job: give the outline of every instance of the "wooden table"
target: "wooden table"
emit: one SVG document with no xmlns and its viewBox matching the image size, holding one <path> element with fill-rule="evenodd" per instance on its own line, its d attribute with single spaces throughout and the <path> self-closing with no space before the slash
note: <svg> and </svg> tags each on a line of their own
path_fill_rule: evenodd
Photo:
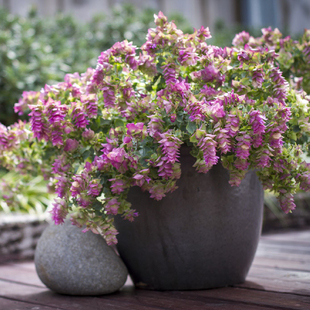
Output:
<svg viewBox="0 0 310 310">
<path fill-rule="evenodd" d="M 106 310 L 129 309 L 133 310 L 152 309 L 186 309 L 190 310 L 203 309 L 221 309 L 238 310 L 243 309 L 252 310 L 275 309 L 310 309 L 310 230 L 304 231 L 264 235 L 261 239 L 257 253 L 252 267 L 245 283 L 234 287 L 196 291 L 171 291 L 163 292 L 139 290 L 134 288 L 129 279 L 120 292 L 105 296 L 95 297 L 80 297 L 59 295 L 50 291 L 41 283 L 36 274 L 33 262 L 13 263 L 8 262 L 0 264 L 0 310 L 22 310 L 26 309 L 39 310 L 50 310 L 54 309 L 69 310 L 81 309 L 92 310 L 102 309 Z"/>
</svg>

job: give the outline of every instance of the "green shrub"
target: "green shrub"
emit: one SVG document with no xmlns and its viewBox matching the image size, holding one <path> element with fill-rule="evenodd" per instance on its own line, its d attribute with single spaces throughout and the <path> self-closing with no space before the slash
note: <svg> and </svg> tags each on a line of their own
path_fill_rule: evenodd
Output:
<svg viewBox="0 0 310 310">
<path fill-rule="evenodd" d="M 84 72 L 87 68 L 96 66 L 97 56 L 103 51 L 109 48 L 117 41 L 127 39 L 140 46 L 144 39 L 147 29 L 154 26 L 153 19 L 154 11 L 150 10 L 138 11 L 131 5 L 126 4 L 121 6 L 115 6 L 109 15 L 96 16 L 89 23 L 81 24 L 70 16 L 58 15 L 54 20 L 48 20 L 37 17 L 35 8 L 31 10 L 27 18 L 12 15 L 0 7 L 0 122 L 6 125 L 12 124 L 19 117 L 13 112 L 13 107 L 20 97 L 23 91 L 32 90 L 40 90 L 46 83 L 51 84 L 63 80 L 65 73 Z M 172 15 L 171 18 L 176 20 L 184 31 L 188 31 L 189 27 L 184 18 L 179 15 Z"/>
</svg>

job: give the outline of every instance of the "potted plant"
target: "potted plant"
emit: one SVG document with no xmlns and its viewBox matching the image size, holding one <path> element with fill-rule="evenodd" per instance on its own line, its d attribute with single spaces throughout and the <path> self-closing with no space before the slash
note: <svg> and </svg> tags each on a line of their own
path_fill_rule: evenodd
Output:
<svg viewBox="0 0 310 310">
<path fill-rule="evenodd" d="M 207 44 L 205 40 L 211 37 L 209 30 L 202 27 L 191 34 L 184 34 L 160 12 L 155 18 L 156 28 L 149 30 L 145 44 L 138 50 L 128 41 L 119 42 L 99 56 L 96 69 L 90 69 L 84 74 L 67 75 L 62 83 L 52 86 L 46 85 L 40 93 L 25 93 L 16 108 L 19 113 L 26 107 L 30 107 L 30 132 L 24 122 L 13 128 L 1 128 L 2 161 L 8 168 L 34 160 L 34 165 L 17 166 L 26 173 L 37 167 L 40 173 L 52 178 L 58 197 L 54 203 L 52 217 L 56 224 L 61 224 L 69 213 L 73 224 L 102 235 L 110 245 L 117 243 L 115 223 L 120 232 L 118 248 L 137 286 L 154 289 L 198 289 L 235 284 L 244 281 L 254 256 L 261 228 L 263 197 L 262 186 L 277 193 L 282 209 L 287 213 L 294 209 L 293 195 L 298 188 L 309 190 L 309 168 L 301 155 L 309 147 L 304 137 L 308 136 L 309 100 L 305 93 L 291 87 L 275 64 L 277 54 L 271 49 L 239 48 L 221 48 Z M 128 225 L 120 217 L 130 221 Z"/>
</svg>

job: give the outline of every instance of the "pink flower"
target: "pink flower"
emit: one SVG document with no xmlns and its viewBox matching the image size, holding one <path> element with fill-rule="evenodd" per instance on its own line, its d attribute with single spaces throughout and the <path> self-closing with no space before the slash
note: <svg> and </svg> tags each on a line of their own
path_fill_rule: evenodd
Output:
<svg viewBox="0 0 310 310">
<path fill-rule="evenodd" d="M 249 123 L 251 124 L 253 132 L 255 135 L 260 134 L 265 132 L 265 122 L 266 118 L 264 117 L 260 111 L 254 110 L 250 112 L 250 118 Z"/>
<path fill-rule="evenodd" d="M 240 158 L 241 159 L 246 159 L 248 158 L 250 154 L 249 152 L 251 145 L 251 137 L 245 132 L 240 132 L 240 136 L 239 134 L 236 138 L 237 142 L 238 140 L 236 151 L 236 156 Z"/>
<path fill-rule="evenodd" d="M 69 152 L 75 151 L 78 147 L 79 146 L 79 142 L 77 140 L 73 139 L 67 139 L 66 142 L 64 149 L 64 151 Z"/>
<path fill-rule="evenodd" d="M 109 179 L 110 182 L 112 182 L 112 185 L 110 186 L 112 193 L 117 194 L 119 194 L 123 192 L 128 186 L 127 182 L 125 180 L 113 178 L 114 179 Z"/>
<path fill-rule="evenodd" d="M 133 135 L 137 135 L 141 133 L 142 133 L 144 127 L 144 123 L 140 122 L 135 124 L 133 123 L 128 123 L 126 126 L 128 130 L 127 131 L 127 135 L 131 136 Z"/>
<path fill-rule="evenodd" d="M 147 116 L 150 118 L 150 122 L 148 124 L 148 134 L 152 137 L 160 137 L 160 133 L 162 132 L 163 126 L 164 121 L 162 119 L 155 115 L 150 115 L 152 116 Z"/>
<path fill-rule="evenodd" d="M 289 193 L 288 193 L 284 190 L 285 193 L 280 195 L 278 199 L 279 199 L 281 209 L 286 213 L 288 213 L 296 208 L 296 206 L 294 202 L 294 198 L 293 194 Z"/>
<path fill-rule="evenodd" d="M 194 165 L 194 167 L 197 167 L 198 172 L 207 173 L 212 167 L 212 166 L 217 164 L 219 158 L 216 154 L 216 149 L 217 143 L 214 139 L 214 135 L 207 134 L 203 131 L 199 130 L 197 130 L 195 135 L 198 140 L 197 147 L 198 145 L 199 149 L 203 152 L 203 157 L 204 161 L 202 161 L 198 159 Z"/>
<path fill-rule="evenodd" d="M 116 198 L 113 198 L 111 199 L 107 202 L 105 206 L 105 211 L 106 209 L 107 214 L 117 215 L 118 213 L 118 211 L 120 204 L 117 200 Z"/>
<path fill-rule="evenodd" d="M 52 205 L 54 206 L 53 208 L 50 212 L 52 215 L 52 219 L 56 225 L 58 225 L 64 223 L 64 220 L 68 213 L 67 208 L 65 201 L 61 200 L 56 200 L 54 204 Z"/>
<path fill-rule="evenodd" d="M 127 210 L 129 211 L 125 211 L 123 215 L 124 219 L 129 220 L 131 222 L 133 222 L 135 217 L 137 217 L 139 215 L 137 211 L 136 213 L 136 210 Z"/>
<path fill-rule="evenodd" d="M 134 185 L 136 185 L 140 187 L 142 187 L 146 181 L 149 185 L 149 183 L 151 180 L 151 179 L 148 175 L 148 173 L 151 171 L 148 169 L 144 169 L 139 172 L 140 173 L 135 173 L 133 177 L 134 181 L 135 179 Z"/>
<path fill-rule="evenodd" d="M 76 126 L 76 127 L 81 128 L 85 128 L 89 123 L 89 122 L 86 118 L 86 116 L 84 112 L 81 107 L 77 106 L 77 104 L 73 102 L 72 104 L 73 110 L 71 116 L 73 121 Z"/>
<path fill-rule="evenodd" d="M 82 137 L 87 140 L 90 140 L 94 138 L 95 134 L 93 130 L 89 129 L 84 129 L 86 130 L 82 133 Z"/>
<path fill-rule="evenodd" d="M 157 183 L 153 185 L 152 186 L 149 190 L 150 195 L 151 194 L 150 198 L 153 198 L 158 201 L 165 197 L 165 192 L 164 185 L 160 183 Z"/>
<path fill-rule="evenodd" d="M 99 182 L 101 181 L 98 179 L 94 180 L 91 180 L 88 185 L 87 190 L 87 195 L 89 195 L 95 197 L 99 196 L 101 191 L 102 186 Z"/>
<path fill-rule="evenodd" d="M 243 31 L 240 33 L 236 34 L 232 42 L 233 45 L 239 47 L 244 47 L 245 44 L 247 44 L 250 38 L 250 36 L 248 32 Z"/>
</svg>

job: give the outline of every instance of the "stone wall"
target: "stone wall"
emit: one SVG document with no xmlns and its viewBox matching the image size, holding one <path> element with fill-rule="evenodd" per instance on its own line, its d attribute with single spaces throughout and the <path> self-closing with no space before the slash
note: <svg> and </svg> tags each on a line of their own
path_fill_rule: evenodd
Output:
<svg viewBox="0 0 310 310">
<path fill-rule="evenodd" d="M 34 255 L 35 248 L 39 238 L 46 227 L 49 225 L 46 221 L 42 220 L 35 216 L 27 215 L 0 215 L 0 263 L 6 261 L 32 259 Z"/>
</svg>

